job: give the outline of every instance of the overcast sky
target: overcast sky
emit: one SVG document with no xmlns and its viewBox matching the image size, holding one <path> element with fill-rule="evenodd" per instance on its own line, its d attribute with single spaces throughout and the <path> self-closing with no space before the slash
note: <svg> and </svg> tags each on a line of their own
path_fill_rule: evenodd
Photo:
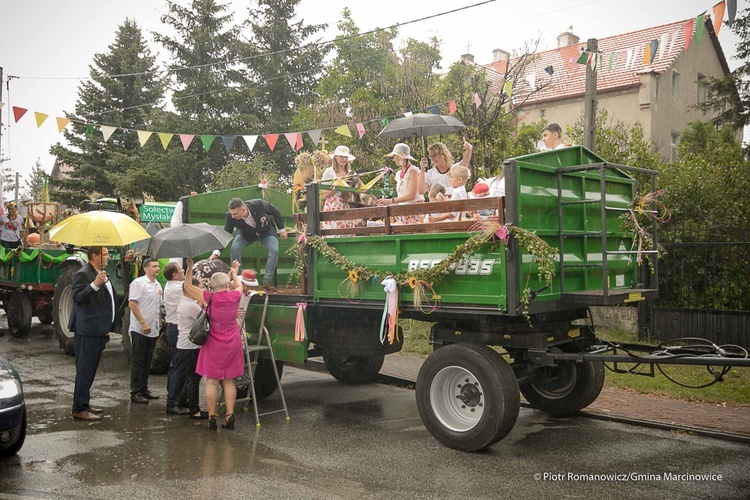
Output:
<svg viewBox="0 0 750 500">
<path fill-rule="evenodd" d="M 164 56 L 164 50 L 154 44 L 151 32 L 167 32 L 159 19 L 167 4 L 161 0 L 130 0 L 114 1 L 88 0 L 14 0 L 3 4 L 3 26 L 0 30 L 0 66 L 4 71 L 2 86 L 2 138 L 0 155 L 12 169 L 27 178 L 38 158 L 47 174 L 52 170 L 54 159 L 49 153 L 50 146 L 63 139 L 57 130 L 55 118 L 73 110 L 77 99 L 78 77 L 87 77 L 94 54 L 107 52 L 107 47 L 113 43 L 116 30 L 127 17 L 137 21 L 155 54 Z M 500 48 L 510 51 L 539 36 L 541 41 L 540 51 L 555 48 L 557 35 L 570 29 L 584 41 L 589 38 L 601 38 L 694 17 L 705 11 L 710 12 L 717 0 L 540 0 L 534 2 L 469 0 L 377 0 L 373 1 L 327 0 L 302 0 L 298 9 L 299 16 L 307 24 L 330 24 L 322 40 L 332 39 L 337 33 L 336 24 L 344 7 L 349 6 L 354 21 L 362 31 L 390 26 L 458 9 L 464 10 L 400 27 L 400 35 L 424 41 L 434 35 L 442 40 L 443 68 L 447 68 L 468 50 L 479 64 L 491 62 L 493 49 Z M 731 69 L 741 64 L 734 58 L 737 38 L 724 26 L 718 35 Z M 225 0 L 238 19 L 244 19 L 247 8 L 256 2 Z M 10 106 L 26 108 L 30 111 L 18 124 L 14 122 Z M 35 111 L 51 116 L 39 129 L 33 115 Z M 748 7 L 748 0 L 738 0 L 738 14 Z M 190 0 L 179 0 L 180 5 L 188 5 Z M 237 131 L 251 135 L 259 131 Z M 6 84 L 9 75 L 16 77 Z"/>
</svg>

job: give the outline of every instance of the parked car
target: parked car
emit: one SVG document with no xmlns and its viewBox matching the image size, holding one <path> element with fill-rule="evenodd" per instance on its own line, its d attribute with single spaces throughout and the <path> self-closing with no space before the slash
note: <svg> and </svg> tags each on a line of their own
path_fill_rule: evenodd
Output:
<svg viewBox="0 0 750 500">
<path fill-rule="evenodd" d="M 0 459 L 14 455 L 20 450 L 24 443 L 27 430 L 27 415 L 21 378 L 10 362 L 0 356 Z"/>
</svg>

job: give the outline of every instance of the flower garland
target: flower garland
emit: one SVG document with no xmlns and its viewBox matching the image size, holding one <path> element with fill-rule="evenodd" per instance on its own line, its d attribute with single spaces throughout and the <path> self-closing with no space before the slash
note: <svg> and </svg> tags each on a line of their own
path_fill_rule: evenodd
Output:
<svg viewBox="0 0 750 500">
<path fill-rule="evenodd" d="M 628 211 L 620 217 L 622 221 L 621 226 L 624 231 L 632 233 L 632 239 L 631 250 L 637 249 L 636 255 L 638 264 L 642 263 L 644 256 L 647 261 L 652 275 L 654 272 L 654 267 L 651 255 L 643 251 L 654 250 L 654 242 L 649 227 L 653 222 L 664 224 L 671 219 L 671 211 L 657 199 L 664 194 L 664 190 L 658 190 L 636 198 Z M 667 251 L 659 244 L 655 258 L 660 258 Z"/>
</svg>

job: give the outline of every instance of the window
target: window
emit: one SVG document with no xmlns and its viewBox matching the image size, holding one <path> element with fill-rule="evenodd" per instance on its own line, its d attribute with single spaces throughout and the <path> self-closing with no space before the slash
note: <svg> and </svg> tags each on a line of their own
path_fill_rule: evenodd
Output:
<svg viewBox="0 0 750 500">
<path fill-rule="evenodd" d="M 672 94 L 673 98 L 679 98 L 680 94 L 680 74 L 676 71 L 672 70 Z"/>
<path fill-rule="evenodd" d="M 679 142 L 680 134 L 676 132 L 672 132 L 670 140 L 670 161 L 675 163 L 678 159 L 678 146 Z"/>
<path fill-rule="evenodd" d="M 697 78 L 697 104 L 700 105 L 705 104 L 707 100 L 707 89 L 705 86 L 707 82 L 705 75 L 698 73 Z"/>
<path fill-rule="evenodd" d="M 540 112 L 540 118 L 544 118 L 546 114 L 546 109 L 541 109 Z"/>
</svg>

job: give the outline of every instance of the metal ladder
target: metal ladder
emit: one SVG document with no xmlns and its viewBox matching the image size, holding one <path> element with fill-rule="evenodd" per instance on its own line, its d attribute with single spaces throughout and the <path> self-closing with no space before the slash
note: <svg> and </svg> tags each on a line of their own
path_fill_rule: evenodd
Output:
<svg viewBox="0 0 750 500">
<path fill-rule="evenodd" d="M 242 317 L 241 334 L 245 356 L 245 360 L 247 368 L 246 375 L 249 380 L 250 393 L 250 397 L 241 398 L 236 401 L 238 403 L 245 402 L 245 410 L 247 410 L 247 402 L 252 401 L 256 423 L 256 427 L 261 427 L 259 417 L 275 413 L 284 412 L 286 421 L 290 420 L 284 395 L 279 376 L 275 358 L 269 333 L 265 326 L 265 322 L 269 298 L 269 294 L 264 294 L 265 298 L 263 310 L 256 344 L 250 344 L 247 339 L 244 326 L 246 317 Z M 255 370 L 258 365 L 258 360 L 260 353 L 268 350 L 282 404 L 282 409 L 268 411 L 263 413 L 258 413 L 256 394 L 254 385 L 255 375 Z M 247 315 L 247 309 L 253 297 L 257 293 L 253 293 L 247 302 L 245 311 Z"/>
</svg>

